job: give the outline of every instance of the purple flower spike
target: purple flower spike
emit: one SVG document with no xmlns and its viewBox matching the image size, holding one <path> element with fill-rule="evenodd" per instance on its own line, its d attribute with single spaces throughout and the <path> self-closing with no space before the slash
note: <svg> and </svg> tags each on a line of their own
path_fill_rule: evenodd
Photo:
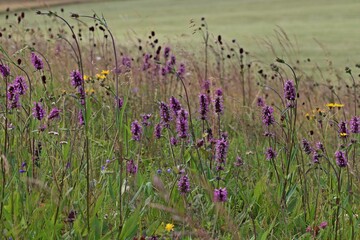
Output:
<svg viewBox="0 0 360 240">
<path fill-rule="evenodd" d="M 308 155 L 310 155 L 313 151 L 312 147 L 310 145 L 309 141 L 307 139 L 303 138 L 302 141 L 302 145 L 304 152 Z"/>
<path fill-rule="evenodd" d="M 320 228 L 325 229 L 327 227 L 328 223 L 325 221 L 323 222 L 321 222 L 319 226 Z"/>
<path fill-rule="evenodd" d="M 335 155 L 336 159 L 336 162 L 338 166 L 342 168 L 342 167 L 346 167 L 347 166 L 347 162 L 346 153 L 343 151 L 336 151 Z"/>
<path fill-rule="evenodd" d="M 42 70 L 43 68 L 43 62 L 41 58 L 36 54 L 33 51 L 31 54 L 31 62 L 35 69 L 38 70 Z"/>
<path fill-rule="evenodd" d="M 132 61 L 130 57 L 126 56 L 125 55 L 122 59 L 122 64 L 127 68 L 131 68 Z"/>
<path fill-rule="evenodd" d="M 160 139 L 161 137 L 162 126 L 159 122 L 155 127 L 154 131 L 154 135 L 156 139 Z"/>
<path fill-rule="evenodd" d="M 182 109 L 178 112 L 177 123 L 177 133 L 179 138 L 186 138 L 188 135 L 188 112 L 186 110 Z"/>
<path fill-rule="evenodd" d="M 289 100 L 290 101 L 294 101 L 296 96 L 296 90 L 294 84 L 295 83 L 291 80 L 287 80 L 284 85 L 284 95 L 285 99 Z"/>
<path fill-rule="evenodd" d="M 115 103 L 117 107 L 117 108 L 121 109 L 123 105 L 123 101 L 122 98 L 117 98 L 119 99 L 115 99 L 115 102 L 117 103 Z"/>
<path fill-rule="evenodd" d="M 58 108 L 54 107 L 50 112 L 48 116 L 48 119 L 51 120 L 57 118 L 59 118 L 60 110 Z"/>
<path fill-rule="evenodd" d="M 218 139 L 216 143 L 215 160 L 216 160 L 218 164 L 225 164 L 228 150 L 229 144 L 226 139 Z"/>
<path fill-rule="evenodd" d="M 209 105 L 208 98 L 205 94 L 201 94 L 199 95 L 200 109 L 199 107 L 200 119 L 202 120 L 206 120 L 207 118 L 208 111 Z"/>
<path fill-rule="evenodd" d="M 4 78 L 8 77 L 10 74 L 10 68 L 6 65 L 4 65 L 0 64 L 0 72 L 3 77 Z"/>
<path fill-rule="evenodd" d="M 276 158 L 277 154 L 275 150 L 270 147 L 266 150 L 265 154 L 266 156 L 267 161 L 268 160 L 272 160 Z"/>
<path fill-rule="evenodd" d="M 264 106 L 262 110 L 262 119 L 263 123 L 267 126 L 274 124 L 275 120 L 273 114 L 274 111 L 272 107 L 270 106 Z"/>
<path fill-rule="evenodd" d="M 360 133 L 360 117 L 358 117 L 354 116 L 350 121 L 350 128 L 351 132 L 356 134 Z"/>
<path fill-rule="evenodd" d="M 180 192 L 180 194 L 184 195 L 189 192 L 190 192 L 190 183 L 189 179 L 187 175 L 182 175 L 184 176 L 181 176 L 178 182 L 178 188 Z"/>
<path fill-rule="evenodd" d="M 177 72 L 177 75 L 181 77 L 184 77 L 185 72 L 186 68 L 185 70 L 185 64 L 184 63 L 180 63 L 179 68 Z"/>
<path fill-rule="evenodd" d="M 223 102 L 223 93 L 221 89 L 217 89 L 215 92 L 215 96 L 214 103 L 215 113 L 219 114 L 217 115 L 223 114 L 224 109 Z"/>
<path fill-rule="evenodd" d="M 44 109 L 42 107 L 40 103 L 36 102 L 34 102 L 34 108 L 31 110 L 33 110 L 32 114 L 34 117 L 35 118 L 39 120 L 40 122 L 43 119 L 46 113 Z"/>
<path fill-rule="evenodd" d="M 85 125 L 85 122 L 82 110 L 80 110 L 78 116 L 78 122 L 80 126 Z"/>
<path fill-rule="evenodd" d="M 140 141 L 142 133 L 142 128 L 140 124 L 139 124 L 137 120 L 135 120 L 131 125 L 132 139 L 136 141 Z"/>
<path fill-rule="evenodd" d="M 167 58 L 169 57 L 170 51 L 170 47 L 165 47 L 164 52 L 164 57 Z"/>
<path fill-rule="evenodd" d="M 178 142 L 178 141 L 175 137 L 171 137 L 170 140 L 170 142 L 172 146 L 176 146 Z"/>
<path fill-rule="evenodd" d="M 14 81 L 14 85 L 16 86 L 17 92 L 20 94 L 18 95 L 23 95 L 25 94 L 27 89 L 28 89 L 28 87 L 25 81 L 25 78 L 22 76 L 17 76 Z"/>
<path fill-rule="evenodd" d="M 160 114 L 162 121 L 162 125 L 163 123 L 164 127 L 168 128 L 169 126 L 169 122 L 170 122 L 172 118 L 171 117 L 169 108 L 167 104 L 163 102 L 161 102 L 160 105 Z"/>
<path fill-rule="evenodd" d="M 214 202 L 226 202 L 227 200 L 227 196 L 228 194 L 226 188 L 218 188 L 220 189 L 215 189 L 214 192 Z"/>
<path fill-rule="evenodd" d="M 70 77 L 71 75 L 71 82 L 72 86 L 74 86 L 76 88 L 80 86 L 82 86 L 83 80 L 83 79 L 80 72 L 78 70 L 74 70 L 71 74 Z"/>
<path fill-rule="evenodd" d="M 132 175 L 135 175 L 137 172 L 138 168 L 136 164 L 134 163 L 134 159 L 133 161 L 132 159 L 128 161 L 127 164 L 127 172 Z"/>
<path fill-rule="evenodd" d="M 320 161 L 319 161 L 321 157 L 321 155 L 316 151 L 313 152 L 313 158 L 312 156 L 313 163 L 320 163 Z"/>
<path fill-rule="evenodd" d="M 151 123 L 149 121 L 150 117 L 151 119 L 152 114 L 143 114 L 141 115 L 142 119 L 142 125 L 146 127 L 147 125 L 148 127 Z"/>
<path fill-rule="evenodd" d="M 179 101 L 179 100 L 172 96 L 169 101 L 170 101 L 170 107 L 175 117 L 176 116 L 177 118 L 178 114 L 178 113 L 181 109 L 181 105 Z"/>
<path fill-rule="evenodd" d="M 260 107 L 264 107 L 265 106 L 265 102 L 264 102 L 263 98 L 259 97 L 257 99 L 257 106 Z"/>
<path fill-rule="evenodd" d="M 347 128 L 347 125 L 345 121 L 341 121 L 338 125 L 338 129 L 339 135 L 341 138 L 346 138 L 348 136 L 349 132 Z"/>
</svg>

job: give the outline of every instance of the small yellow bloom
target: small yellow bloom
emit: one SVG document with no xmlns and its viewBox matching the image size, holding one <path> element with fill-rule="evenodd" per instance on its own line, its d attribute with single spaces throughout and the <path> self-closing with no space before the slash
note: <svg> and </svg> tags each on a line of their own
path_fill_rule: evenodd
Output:
<svg viewBox="0 0 360 240">
<path fill-rule="evenodd" d="M 167 225 L 166 223 L 165 230 L 169 232 L 174 230 L 174 225 L 170 223 L 168 223 Z"/>
<path fill-rule="evenodd" d="M 329 103 L 325 105 L 331 109 L 332 108 L 338 107 L 339 108 L 345 107 L 344 106 L 344 104 L 336 103 Z"/>
<path fill-rule="evenodd" d="M 89 80 L 89 76 L 85 75 L 83 77 L 84 81 L 85 81 Z"/>
<path fill-rule="evenodd" d="M 106 79 L 106 75 L 102 74 L 96 74 L 96 78 L 99 80 L 103 80 Z"/>
<path fill-rule="evenodd" d="M 101 75 L 103 75 L 107 76 L 110 72 L 109 70 L 102 70 L 101 73 Z"/>
<path fill-rule="evenodd" d="M 345 137 L 349 134 L 346 133 L 340 133 L 340 137 Z"/>
<path fill-rule="evenodd" d="M 85 92 L 86 94 L 91 95 L 95 93 L 95 91 L 92 87 L 91 89 L 86 89 Z"/>
</svg>

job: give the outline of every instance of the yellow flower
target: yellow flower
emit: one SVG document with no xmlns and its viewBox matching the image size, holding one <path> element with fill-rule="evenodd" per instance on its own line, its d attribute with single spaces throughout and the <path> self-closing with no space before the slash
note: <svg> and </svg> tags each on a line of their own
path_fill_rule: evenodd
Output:
<svg viewBox="0 0 360 240">
<path fill-rule="evenodd" d="M 95 93 L 95 91 L 92 87 L 91 89 L 87 89 L 86 88 L 85 93 L 91 95 Z"/>
<path fill-rule="evenodd" d="M 106 75 L 102 74 L 96 74 L 96 78 L 99 80 L 103 80 L 106 79 Z"/>
<path fill-rule="evenodd" d="M 169 232 L 174 230 L 174 225 L 170 223 L 168 223 L 167 225 L 166 223 L 165 230 Z"/>
<path fill-rule="evenodd" d="M 340 133 L 340 137 L 345 137 L 349 134 L 346 133 Z"/>
<path fill-rule="evenodd" d="M 102 70 L 101 73 L 101 75 L 103 75 L 107 76 L 110 72 L 109 70 Z"/>
<path fill-rule="evenodd" d="M 332 108 L 338 107 L 339 108 L 344 107 L 344 104 L 334 103 L 329 103 L 325 105 L 331 109 Z"/>
<path fill-rule="evenodd" d="M 84 81 L 85 81 L 89 80 L 89 76 L 85 75 L 83 77 Z"/>
</svg>

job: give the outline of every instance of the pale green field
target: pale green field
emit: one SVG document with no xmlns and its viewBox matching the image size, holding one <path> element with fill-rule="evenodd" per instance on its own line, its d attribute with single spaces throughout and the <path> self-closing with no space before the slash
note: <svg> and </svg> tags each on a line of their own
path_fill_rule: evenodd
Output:
<svg viewBox="0 0 360 240">
<path fill-rule="evenodd" d="M 292 53 L 293 60 L 297 59 L 304 60 L 308 57 L 322 65 L 328 57 L 334 62 L 335 66 L 342 68 L 347 65 L 352 66 L 360 61 L 360 43 L 359 17 L 360 1 L 354 0 L 297 0 L 180 0 L 136 0 L 126 1 L 120 0 L 86 4 L 68 5 L 64 8 L 70 12 L 77 12 L 83 14 L 90 14 L 94 11 L 99 14 L 104 14 L 109 24 L 116 35 L 119 42 L 127 43 L 129 34 L 144 39 L 151 30 L 155 30 L 161 43 L 172 42 L 173 45 L 180 43 L 190 48 L 199 48 L 201 40 L 199 35 L 192 35 L 192 31 L 189 27 L 189 22 L 192 18 L 197 21 L 202 17 L 206 17 L 210 32 L 216 35 L 220 34 L 229 41 L 234 38 L 246 49 L 258 58 L 264 61 L 271 61 L 275 56 L 271 54 L 268 45 L 263 42 L 269 39 L 274 42 L 273 46 L 278 50 L 278 57 L 287 57 L 285 53 L 281 51 L 275 37 L 275 30 L 284 29 L 294 44 L 294 49 Z M 31 13 L 27 14 L 41 23 L 43 18 Z M 330 58 L 318 42 L 331 54 Z M 59 6 L 52 9 L 60 9 Z"/>
</svg>

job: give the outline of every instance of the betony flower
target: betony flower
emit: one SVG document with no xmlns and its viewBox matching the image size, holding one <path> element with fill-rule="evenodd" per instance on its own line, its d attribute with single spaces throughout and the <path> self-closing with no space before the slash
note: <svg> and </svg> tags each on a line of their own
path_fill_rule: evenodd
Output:
<svg viewBox="0 0 360 240">
<path fill-rule="evenodd" d="M 154 131 L 154 135 L 156 139 L 162 138 L 161 137 L 162 126 L 159 122 L 158 124 L 156 124 Z"/>
<path fill-rule="evenodd" d="M 272 107 L 270 106 L 264 106 L 262 110 L 262 120 L 265 125 L 268 126 L 272 125 L 275 121 L 273 114 L 273 110 L 274 111 Z"/>
<path fill-rule="evenodd" d="M 164 57 L 167 58 L 169 57 L 170 51 L 170 47 L 165 47 L 164 52 Z"/>
<path fill-rule="evenodd" d="M 136 141 L 140 141 L 142 133 L 142 128 L 140 124 L 139 124 L 137 120 L 136 120 L 132 122 L 131 127 L 132 139 Z"/>
<path fill-rule="evenodd" d="M 215 113 L 219 114 L 217 115 L 223 114 L 224 109 L 223 102 L 223 93 L 221 89 L 217 89 L 215 92 L 215 96 L 214 103 Z"/>
<path fill-rule="evenodd" d="M 265 102 L 264 102 L 263 98 L 259 97 L 257 99 L 257 106 L 260 107 L 264 107 L 265 106 Z"/>
<path fill-rule="evenodd" d="M 179 100 L 172 96 L 171 95 L 169 102 L 170 100 L 170 107 L 174 115 L 174 116 L 178 116 L 178 113 L 181 109 L 181 105 L 179 101 Z"/>
<path fill-rule="evenodd" d="M 190 192 L 190 183 L 189 179 L 187 175 L 182 175 L 184 176 L 181 176 L 178 182 L 178 189 L 180 192 L 180 194 L 184 195 L 189 192 Z"/>
<path fill-rule="evenodd" d="M 185 64 L 184 63 L 180 63 L 177 73 L 177 74 L 179 77 L 183 77 L 185 73 Z"/>
<path fill-rule="evenodd" d="M 60 110 L 58 108 L 54 107 L 50 112 L 48 116 L 48 119 L 51 120 L 57 118 L 59 118 Z"/>
<path fill-rule="evenodd" d="M 269 147 L 266 151 L 265 153 L 267 161 L 268 160 L 272 160 L 276 158 L 277 154 L 275 150 L 273 148 Z"/>
<path fill-rule="evenodd" d="M 350 127 L 351 133 L 356 133 L 354 134 L 360 133 L 360 117 L 358 117 L 354 116 L 350 121 Z"/>
<path fill-rule="evenodd" d="M 314 164 L 315 163 L 320 163 L 320 160 L 319 162 L 321 155 L 316 151 L 314 151 L 313 154 L 312 159 Z"/>
<path fill-rule="evenodd" d="M 347 125 L 345 121 L 341 121 L 340 123 L 339 121 L 338 128 L 338 132 L 340 137 L 342 138 L 346 138 L 348 136 L 349 132 L 347 128 Z"/>
<path fill-rule="evenodd" d="M 131 68 L 131 64 L 132 62 L 131 58 L 127 56 L 123 56 L 122 60 L 122 64 L 127 68 Z"/>
<path fill-rule="evenodd" d="M 10 74 L 10 68 L 6 65 L 0 64 L 0 72 L 3 77 L 4 78 L 8 77 Z"/>
<path fill-rule="evenodd" d="M 171 137 L 170 140 L 171 145 L 176 146 L 178 142 L 178 141 L 175 137 Z"/>
<path fill-rule="evenodd" d="M 236 160 L 234 164 L 236 167 L 239 167 L 244 165 L 244 162 L 240 156 L 238 156 L 237 155 Z"/>
<path fill-rule="evenodd" d="M 311 154 L 313 150 L 311 146 L 310 145 L 309 141 L 307 139 L 303 138 L 302 141 L 302 145 L 304 152 L 308 155 L 310 155 Z"/>
<path fill-rule="evenodd" d="M 149 122 L 150 117 L 151 119 L 152 114 L 143 114 L 141 115 L 142 119 L 142 125 L 144 126 L 148 126 L 152 123 Z"/>
<path fill-rule="evenodd" d="M 226 188 L 218 188 L 220 189 L 215 189 L 214 192 L 214 202 L 226 202 L 227 200 L 227 196 L 228 194 Z"/>
<path fill-rule="evenodd" d="M 324 145 L 320 142 L 317 142 L 316 144 L 316 148 L 324 153 L 325 153 L 325 149 Z"/>
<path fill-rule="evenodd" d="M 336 161 L 337 165 L 342 168 L 342 167 L 346 167 L 347 166 L 347 162 L 346 153 L 343 151 L 336 151 L 335 153 Z"/>
<path fill-rule="evenodd" d="M 177 121 L 176 123 L 177 129 L 177 133 L 179 138 L 186 138 L 188 135 L 188 113 L 186 110 L 182 109 L 178 111 Z"/>
<path fill-rule="evenodd" d="M 35 69 L 38 70 L 42 70 L 43 68 L 43 62 L 41 58 L 36 54 L 33 51 L 31 54 L 31 62 Z"/>
<path fill-rule="evenodd" d="M 294 84 L 295 83 L 291 80 L 287 80 L 284 85 L 284 95 L 285 99 L 286 99 L 290 101 L 291 101 L 295 100 L 296 94 L 296 90 Z"/>
<path fill-rule="evenodd" d="M 74 70 L 71 74 L 70 77 L 71 75 L 71 82 L 72 86 L 74 86 L 76 88 L 80 86 L 82 86 L 83 82 L 83 79 L 81 74 L 78 70 Z"/>
<path fill-rule="evenodd" d="M 215 156 L 215 160 L 220 164 L 225 164 L 228 150 L 229 144 L 227 140 L 225 139 L 220 139 L 216 141 Z"/>
<path fill-rule="evenodd" d="M 80 126 L 85 125 L 85 120 L 84 119 L 83 112 L 81 109 L 78 114 L 78 123 Z"/>
<path fill-rule="evenodd" d="M 200 119 L 202 120 L 206 120 L 207 118 L 208 111 L 209 105 L 208 98 L 205 94 L 201 94 L 199 95 L 200 109 L 199 107 Z"/>
<path fill-rule="evenodd" d="M 169 108 L 167 104 L 163 102 L 161 102 L 160 105 L 160 118 L 161 116 L 163 126 L 167 128 L 169 127 L 169 122 L 170 122 L 172 118 L 171 117 Z"/>
<path fill-rule="evenodd" d="M 42 107 L 40 103 L 36 102 L 34 102 L 34 108 L 31 110 L 33 110 L 32 114 L 34 117 L 35 118 L 39 120 L 39 121 L 43 119 L 46 113 L 44 109 Z"/>
<path fill-rule="evenodd" d="M 137 172 L 138 168 L 134 161 L 135 160 L 130 159 L 132 160 L 127 161 L 127 172 L 132 175 L 135 175 Z"/>
<path fill-rule="evenodd" d="M 28 89 L 28 87 L 23 76 L 17 76 L 14 81 L 14 85 L 16 86 L 16 91 L 20 94 L 18 95 L 23 95 L 25 94 L 27 89 Z"/>
</svg>

